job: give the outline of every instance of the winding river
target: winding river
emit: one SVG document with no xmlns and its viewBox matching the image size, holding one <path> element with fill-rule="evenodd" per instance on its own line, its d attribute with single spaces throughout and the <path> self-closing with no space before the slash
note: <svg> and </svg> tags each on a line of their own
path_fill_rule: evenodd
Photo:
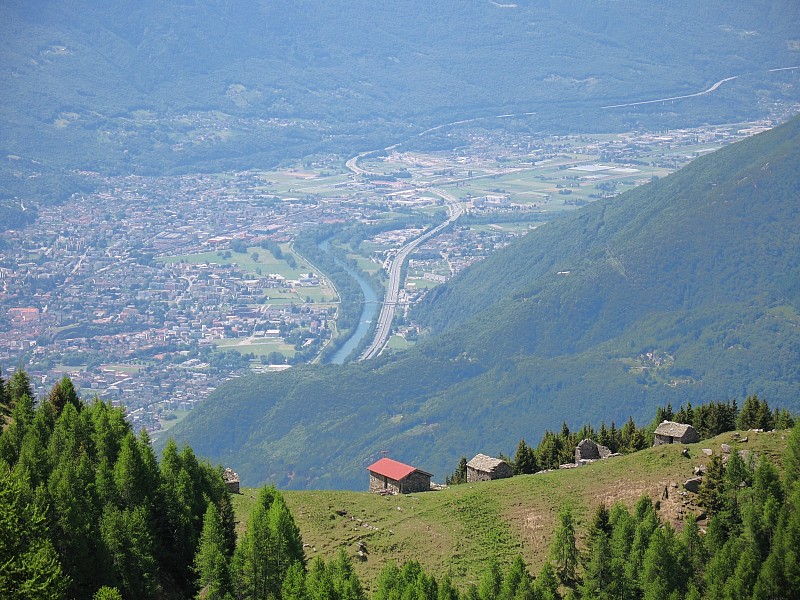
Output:
<svg viewBox="0 0 800 600">
<path fill-rule="evenodd" d="M 356 329 L 340 348 L 335 352 L 330 361 L 334 364 L 343 364 L 367 334 L 372 321 L 375 317 L 379 307 L 378 297 L 368 281 L 357 271 L 334 255 L 334 261 L 356 280 L 361 289 L 365 299 Z M 329 253 L 330 245 L 329 241 L 325 240 L 319 244 L 320 249 Z"/>
</svg>

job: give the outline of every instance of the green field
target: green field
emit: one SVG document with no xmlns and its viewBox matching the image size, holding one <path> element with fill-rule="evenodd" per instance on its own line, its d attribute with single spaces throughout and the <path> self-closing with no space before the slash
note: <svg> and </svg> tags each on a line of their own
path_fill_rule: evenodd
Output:
<svg viewBox="0 0 800 600">
<path fill-rule="evenodd" d="M 570 503 L 576 517 L 579 546 L 585 540 L 588 524 L 597 505 L 602 502 L 609 506 L 619 501 L 630 507 L 644 494 L 659 502 L 661 517 L 680 528 L 683 515 L 699 512 L 692 504 L 684 505 L 678 492 L 686 479 L 693 476 L 692 468 L 709 460 L 702 453 L 703 447 L 719 451 L 721 443 L 732 443 L 732 437 L 729 433 L 688 446 L 691 458 L 683 458 L 681 445 L 660 446 L 629 455 L 597 462 L 580 468 L 520 476 L 498 481 L 453 486 L 442 491 L 396 496 L 381 496 L 364 492 L 320 491 L 285 492 L 286 500 L 301 530 L 308 559 L 319 554 L 329 560 L 341 548 L 354 557 L 357 541 L 366 541 L 368 559 L 364 562 L 355 561 L 358 574 L 371 590 L 382 567 L 391 560 L 399 564 L 412 559 L 419 560 L 429 573 L 443 574 L 450 570 L 455 583 L 463 589 L 475 582 L 490 558 L 508 565 L 517 554 L 521 554 L 533 572 L 537 572 L 545 560 L 559 508 Z M 739 445 L 778 462 L 785 446 L 786 432 L 750 434 L 748 443 Z M 245 489 L 234 500 L 239 531 L 243 531 L 258 492 L 254 489 Z M 445 474 L 436 474 L 435 481 L 443 481 Z M 669 496 L 666 500 L 661 497 L 666 487 Z M 364 470 L 365 490 L 369 479 Z"/>
<path fill-rule="evenodd" d="M 283 343 L 282 339 L 278 338 L 238 338 L 220 339 L 215 342 L 218 350 L 235 350 L 242 354 L 252 353 L 258 357 L 267 355 L 273 352 L 280 352 L 288 357 L 293 356 L 295 352 L 294 346 Z"/>
<path fill-rule="evenodd" d="M 297 279 L 301 273 L 306 273 L 313 270 L 309 264 L 300 257 L 295 255 L 297 267 L 291 268 L 284 259 L 276 259 L 269 250 L 256 246 L 248 247 L 247 253 L 239 253 L 228 250 L 209 251 L 202 253 L 162 257 L 158 259 L 161 263 L 168 264 L 183 262 L 194 264 L 202 264 L 215 263 L 221 265 L 228 265 L 235 264 L 245 271 L 256 275 L 260 269 L 262 276 L 271 273 L 277 273 L 288 279 Z M 293 255 L 288 244 L 280 244 L 283 256 Z M 258 255 L 257 261 L 253 257 L 254 253 Z"/>
</svg>

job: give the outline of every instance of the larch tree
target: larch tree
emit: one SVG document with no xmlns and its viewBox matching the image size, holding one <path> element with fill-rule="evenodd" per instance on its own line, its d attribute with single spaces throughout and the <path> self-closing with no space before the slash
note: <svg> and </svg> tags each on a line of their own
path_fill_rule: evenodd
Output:
<svg viewBox="0 0 800 600">
<path fill-rule="evenodd" d="M 550 547 L 550 559 L 553 564 L 561 582 L 566 585 L 572 585 L 575 581 L 578 562 L 578 550 L 576 545 L 574 521 L 571 508 L 565 505 L 558 514 L 558 522 L 553 540 Z"/>
</svg>

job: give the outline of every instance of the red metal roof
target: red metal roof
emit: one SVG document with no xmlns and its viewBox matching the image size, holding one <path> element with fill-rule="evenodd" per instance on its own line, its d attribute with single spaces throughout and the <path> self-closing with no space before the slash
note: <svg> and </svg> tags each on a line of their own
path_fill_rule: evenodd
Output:
<svg viewBox="0 0 800 600">
<path fill-rule="evenodd" d="M 371 465 L 367 468 L 370 472 L 387 477 L 393 480 L 399 481 L 417 470 L 415 467 L 384 457 Z"/>
</svg>

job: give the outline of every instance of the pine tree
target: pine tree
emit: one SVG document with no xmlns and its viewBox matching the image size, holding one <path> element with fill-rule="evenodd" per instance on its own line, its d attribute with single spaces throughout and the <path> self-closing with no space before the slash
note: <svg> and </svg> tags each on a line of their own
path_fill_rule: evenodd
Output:
<svg viewBox="0 0 800 600">
<path fill-rule="evenodd" d="M 514 456 L 513 467 L 514 475 L 535 473 L 538 469 L 535 452 L 531 447 L 526 444 L 524 439 L 521 439 L 519 443 Z"/>
<path fill-rule="evenodd" d="M 610 542 L 607 534 L 601 531 L 591 537 L 588 552 L 588 559 L 585 565 L 582 584 L 579 588 L 580 593 L 583 598 L 589 598 L 599 600 L 604 600 L 618 597 L 619 593 L 618 587 L 621 573 L 615 573 Z"/>
<path fill-rule="evenodd" d="M 645 593 L 644 598 L 658 600 L 669 596 L 677 591 L 681 597 L 685 594 L 688 575 L 688 567 L 681 558 L 681 553 L 678 549 L 678 543 L 673 529 L 668 525 L 664 525 L 655 529 L 652 534 L 643 558 L 640 584 Z"/>
<path fill-rule="evenodd" d="M 151 598 L 155 595 L 159 573 L 158 564 L 155 557 L 154 542 L 146 508 L 137 505 L 134 509 L 119 509 L 111 505 L 106 505 L 101 520 L 100 527 L 102 539 L 110 554 L 117 586 L 124 595 L 136 598 Z"/>
<path fill-rule="evenodd" d="M 293 562 L 304 562 L 302 543 L 298 530 L 279 492 L 273 487 L 264 487 L 261 491 L 245 534 L 235 550 L 231 564 L 232 577 L 237 594 L 242 597 L 265 598 L 279 595 L 283 578 Z M 309 585 L 307 589 L 309 596 L 313 596 L 313 589 Z"/>
<path fill-rule="evenodd" d="M 282 583 L 281 592 L 281 600 L 306 600 L 307 596 L 306 590 L 305 573 L 304 569 L 300 563 L 294 563 L 287 572 Z"/>
<path fill-rule="evenodd" d="M 366 596 L 362 587 L 361 583 L 354 570 L 352 562 L 342 547 L 339 552 L 328 565 L 328 570 L 336 597 L 340 600 L 366 600 Z M 302 563 L 296 560 L 292 565 L 302 567 Z M 293 567 L 291 567 L 284 578 L 285 581 Z"/>
<path fill-rule="evenodd" d="M 559 585 L 557 577 L 552 565 L 548 561 L 542 568 L 534 583 L 534 594 L 537 600 L 556 600 L 560 598 L 558 591 Z"/>
<path fill-rule="evenodd" d="M 514 600 L 519 590 L 524 588 L 526 584 L 530 587 L 531 579 L 524 561 L 521 556 L 518 555 L 511 564 L 503 578 L 500 593 L 498 597 L 502 600 Z"/>
<path fill-rule="evenodd" d="M 121 594 L 117 588 L 106 586 L 99 588 L 92 598 L 92 600 L 124 600 Z"/>
<path fill-rule="evenodd" d="M 380 571 L 376 586 L 376 590 L 373 596 L 373 600 L 392 600 L 396 598 L 400 598 L 402 594 L 400 569 L 394 564 L 390 562 Z M 317 559 L 314 559 L 309 570 L 309 578 L 313 571 Z"/>
<path fill-rule="evenodd" d="M 194 560 L 194 569 L 197 574 L 197 584 L 201 591 L 199 596 L 206 600 L 223 600 L 230 592 L 230 583 L 228 559 L 226 552 L 226 542 L 221 519 L 215 505 L 209 502 L 203 523 L 203 527 L 197 551 Z"/>
<path fill-rule="evenodd" d="M 574 522 L 570 506 L 564 506 L 558 514 L 558 523 L 550 549 L 550 557 L 561 582 L 569 587 L 575 581 L 578 558 L 578 552 L 575 539 Z"/>
<path fill-rule="evenodd" d="M 2 376 L 2 368 L 0 368 L 0 431 L 4 430 L 7 419 L 11 416 L 12 407 L 10 403 L 10 399 L 8 395 L 5 381 Z"/>
<path fill-rule="evenodd" d="M 58 417 L 66 405 L 70 404 L 79 412 L 82 408 L 82 404 L 71 380 L 68 376 L 64 375 L 61 380 L 55 383 L 50 392 L 47 401 L 55 416 Z"/>
<path fill-rule="evenodd" d="M 709 515 L 713 515 L 720 511 L 723 507 L 724 477 L 724 466 L 720 454 L 714 454 L 709 463 L 706 475 L 700 487 L 698 495 L 698 504 L 706 509 Z"/>
<path fill-rule="evenodd" d="M 31 399 L 35 398 L 28 374 L 22 369 L 17 369 L 13 374 L 6 384 L 8 401 L 12 409 L 15 404 L 23 395 L 27 395 Z"/>
<path fill-rule="evenodd" d="M 495 600 L 499 597 L 503 582 L 502 575 L 498 564 L 495 560 L 491 560 L 484 571 L 479 584 L 478 588 L 480 600 Z"/>
<path fill-rule="evenodd" d="M 448 571 L 438 584 L 437 600 L 459 600 L 460 596 L 458 590 L 453 586 L 451 577 Z"/>
<path fill-rule="evenodd" d="M 10 471 L 7 465 L 0 465 L 0 543 L 0 598 L 65 598 L 70 581 L 63 571 L 57 554 L 49 537 L 46 517 L 40 504 L 33 500 L 28 482 L 21 476 Z"/>
<path fill-rule="evenodd" d="M 800 419 L 798 419 L 788 436 L 787 443 L 787 447 L 784 456 L 784 467 L 785 473 L 786 489 L 790 491 L 795 482 L 800 481 Z"/>
</svg>

